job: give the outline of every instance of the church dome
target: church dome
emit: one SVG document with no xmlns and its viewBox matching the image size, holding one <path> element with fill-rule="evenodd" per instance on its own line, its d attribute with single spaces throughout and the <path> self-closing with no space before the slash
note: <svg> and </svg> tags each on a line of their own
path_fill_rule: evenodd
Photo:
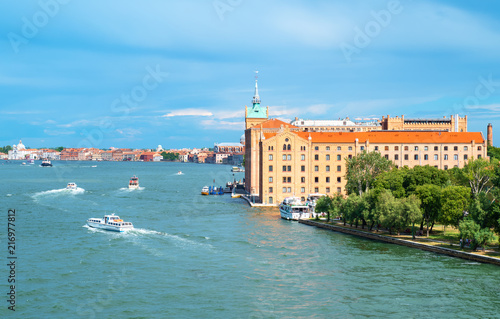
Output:
<svg viewBox="0 0 500 319">
<path fill-rule="evenodd" d="M 245 143 L 245 134 L 243 134 L 240 138 L 240 143 L 244 145 Z"/>
<path fill-rule="evenodd" d="M 17 146 L 17 150 L 22 150 L 26 149 L 24 145 L 24 143 L 23 145 L 21 140 L 20 140 L 18 145 Z"/>
</svg>

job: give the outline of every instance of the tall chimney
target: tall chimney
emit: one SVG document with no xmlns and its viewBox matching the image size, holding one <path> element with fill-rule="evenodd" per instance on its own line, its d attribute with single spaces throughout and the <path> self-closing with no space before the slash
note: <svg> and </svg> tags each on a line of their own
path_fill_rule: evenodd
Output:
<svg viewBox="0 0 500 319">
<path fill-rule="evenodd" d="M 488 146 L 492 146 L 493 144 L 492 145 L 493 134 L 492 129 L 492 125 L 490 122 L 487 127 L 487 144 Z"/>
</svg>

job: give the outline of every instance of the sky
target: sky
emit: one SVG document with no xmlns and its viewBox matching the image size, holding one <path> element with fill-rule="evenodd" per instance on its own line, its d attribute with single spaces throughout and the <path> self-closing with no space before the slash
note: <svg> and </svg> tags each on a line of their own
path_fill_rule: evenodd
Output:
<svg viewBox="0 0 500 319">
<path fill-rule="evenodd" d="M 0 146 L 17 144 L 20 138 L 27 147 L 157 148 L 213 147 L 214 143 L 238 142 L 244 131 L 244 109 L 251 104 L 257 70 L 260 96 L 263 106 L 269 106 L 270 117 L 289 121 L 297 117 L 305 119 L 380 118 L 385 115 L 415 118 L 440 118 L 456 114 L 468 116 L 468 130 L 486 132 L 487 123 L 493 124 L 493 144 L 500 147 L 500 3 L 494 0 L 474 1 L 390 1 L 274 0 L 186 0 L 182 1 L 148 0 L 137 1 L 125 0 L 41 0 L 37 1 L 1 1 L 0 8 Z"/>
</svg>

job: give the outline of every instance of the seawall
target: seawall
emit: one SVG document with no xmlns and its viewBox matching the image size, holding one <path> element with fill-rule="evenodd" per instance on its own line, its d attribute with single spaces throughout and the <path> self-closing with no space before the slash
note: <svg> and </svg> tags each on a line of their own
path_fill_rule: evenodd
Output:
<svg viewBox="0 0 500 319">
<path fill-rule="evenodd" d="M 451 256 L 483 263 L 488 263 L 500 266 L 500 259 L 492 257 L 474 254 L 442 247 L 438 247 L 431 245 L 405 240 L 362 231 L 318 222 L 309 220 L 299 220 L 300 223 L 321 228 L 340 232 L 356 236 L 385 242 L 419 249 L 447 255 Z"/>
</svg>

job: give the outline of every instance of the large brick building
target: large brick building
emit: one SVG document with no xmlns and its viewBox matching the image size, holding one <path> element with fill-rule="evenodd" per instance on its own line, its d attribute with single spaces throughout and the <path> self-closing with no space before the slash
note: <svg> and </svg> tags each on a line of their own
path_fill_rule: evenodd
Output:
<svg viewBox="0 0 500 319">
<path fill-rule="evenodd" d="M 268 119 L 261 116 L 246 119 L 245 142 L 245 187 L 248 192 L 259 197 L 261 202 L 269 204 L 279 204 L 285 197 L 296 196 L 305 199 L 309 193 L 322 193 L 326 194 L 345 193 L 346 158 L 350 158 L 364 151 L 376 151 L 400 167 L 405 166 L 428 165 L 443 169 L 462 167 L 471 158 L 485 158 L 487 154 L 487 144 L 481 132 L 466 132 L 466 125 L 458 125 L 459 131 L 446 128 L 441 129 L 444 124 L 440 122 L 433 126 L 431 121 L 423 124 L 430 130 L 381 130 L 362 132 L 339 132 L 331 131 L 317 132 L 305 131 L 301 128 L 276 119 Z M 263 115 L 256 90 L 258 105 L 254 103 L 253 114 Z M 459 129 L 465 127 L 465 131 Z"/>
</svg>

